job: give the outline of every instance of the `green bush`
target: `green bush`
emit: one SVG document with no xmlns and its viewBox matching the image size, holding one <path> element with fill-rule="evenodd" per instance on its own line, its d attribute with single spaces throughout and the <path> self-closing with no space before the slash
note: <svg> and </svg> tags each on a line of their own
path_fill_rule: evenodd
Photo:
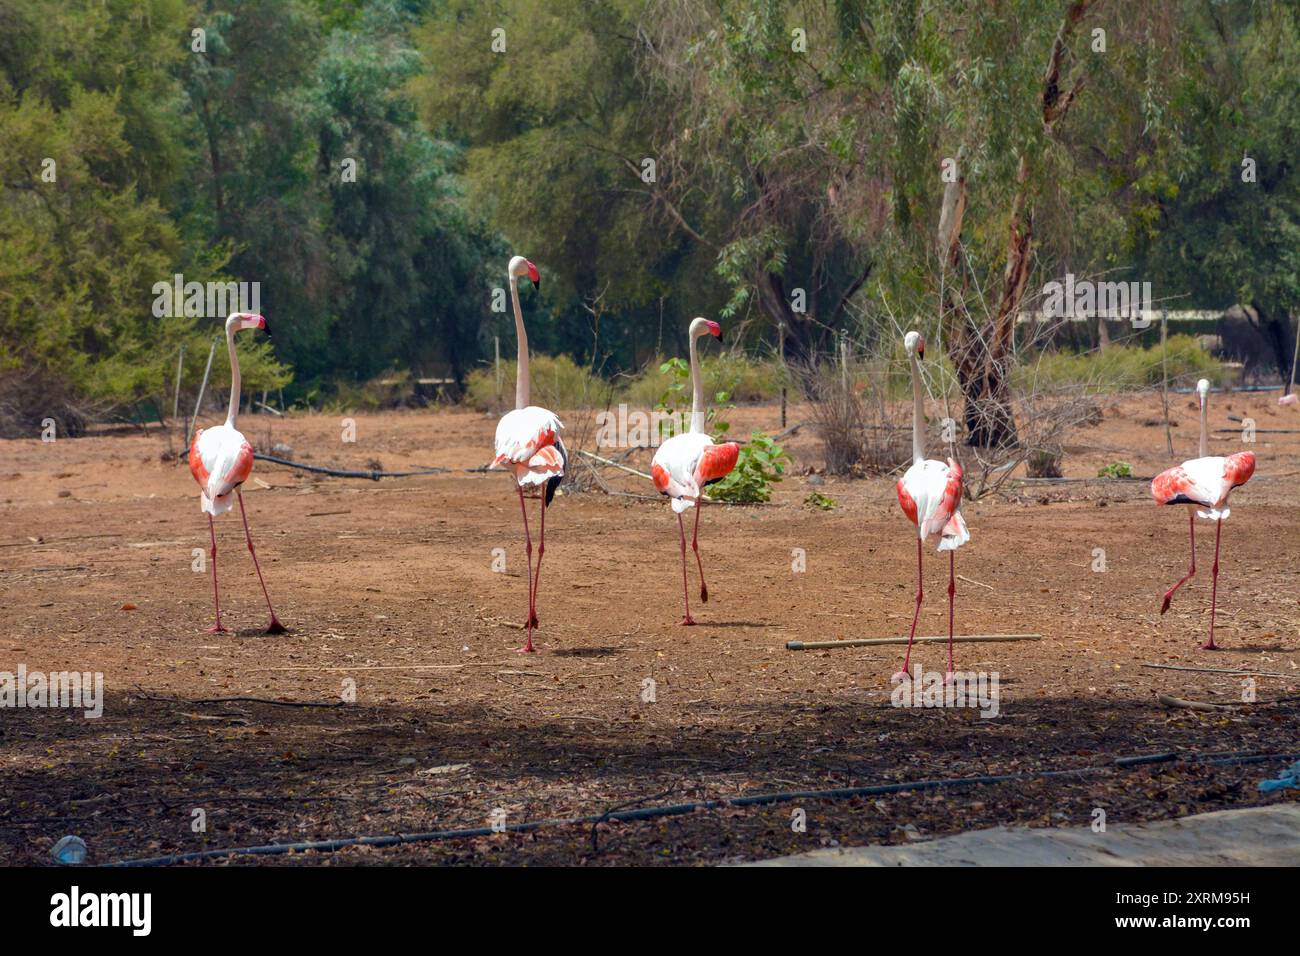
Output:
<svg viewBox="0 0 1300 956">
<path fill-rule="evenodd" d="M 701 359 L 701 374 L 706 396 L 725 391 L 733 402 L 760 402 L 778 398 L 785 375 L 782 368 L 776 361 L 759 360 L 743 355 L 724 354 Z M 631 406 L 653 408 L 676 379 L 671 369 L 665 369 L 666 360 L 656 359 L 622 389 L 620 398 Z"/>
<path fill-rule="evenodd" d="M 781 480 L 788 458 L 783 448 L 762 431 L 754 431 L 749 442 L 741 445 L 738 459 L 735 467 L 727 477 L 706 489 L 711 498 L 732 503 L 760 503 L 770 501 L 772 485 Z"/>
<path fill-rule="evenodd" d="M 603 405 L 613 386 L 587 368 L 579 366 L 567 355 L 552 356 L 534 353 L 529 357 L 531 383 L 530 402 L 556 411 L 577 409 L 590 405 Z M 491 366 L 473 370 L 466 378 L 465 401 L 476 409 L 485 410 L 514 407 L 516 360 L 502 360 L 501 365 L 501 394 L 498 402 L 496 375 Z"/>
<path fill-rule="evenodd" d="M 1141 388 L 1159 385 L 1162 377 L 1162 350 L 1158 344 L 1146 348 L 1115 344 L 1100 352 L 1084 353 L 1054 352 L 1043 353 L 1016 371 L 1016 384 L 1025 389 L 1087 384 L 1104 390 Z M 1217 384 L 1224 376 L 1222 365 L 1203 348 L 1194 335 L 1176 335 L 1168 338 L 1168 375 L 1171 382 L 1193 382 L 1202 376 Z"/>
</svg>

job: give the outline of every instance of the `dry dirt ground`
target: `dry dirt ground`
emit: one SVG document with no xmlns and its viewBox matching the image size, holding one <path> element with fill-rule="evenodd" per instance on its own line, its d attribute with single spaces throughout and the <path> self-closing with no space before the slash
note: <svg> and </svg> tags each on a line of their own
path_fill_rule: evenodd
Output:
<svg viewBox="0 0 1300 956">
<path fill-rule="evenodd" d="M 230 634 L 211 635 L 211 578 L 191 568 L 209 533 L 185 467 L 162 459 L 164 436 L 125 430 L 77 440 L 0 442 L 0 672 L 102 671 L 106 687 L 101 719 L 66 710 L 0 710 L 0 863 L 42 863 L 65 832 L 84 838 L 92 863 L 252 844 L 478 827 L 746 794 L 1090 767 L 1102 772 L 958 789 L 713 809 L 668 818 L 269 858 L 272 863 L 708 863 L 754 859 L 836 845 L 893 843 L 1002 824 L 1086 825 L 1097 807 L 1122 823 L 1295 798 L 1296 790 L 1263 797 L 1255 785 L 1285 762 L 1220 766 L 1187 760 L 1113 769 L 1114 758 L 1139 754 L 1288 753 L 1300 751 L 1296 482 L 1300 475 L 1300 435 L 1259 433 L 1257 476 L 1236 494 L 1223 537 L 1218 653 L 1205 652 L 1213 526 L 1200 521 L 1198 574 L 1162 619 L 1160 594 L 1186 570 L 1186 511 L 1154 508 L 1145 483 L 1094 482 L 1016 487 L 965 507 L 973 541 L 958 553 L 957 632 L 1043 634 L 1042 642 L 958 645 L 958 669 L 1000 674 L 1000 715 L 984 720 L 973 709 L 903 709 L 889 703 L 901 646 L 788 652 L 786 641 L 906 634 L 912 610 L 914 543 L 889 479 L 825 481 L 833 512 L 804 506 L 818 445 L 808 428 L 790 440 L 797 468 L 766 507 L 705 506 L 701 539 L 711 598 L 683 628 L 676 522 L 664 501 L 593 493 L 562 495 L 548 514 L 537 655 L 516 654 L 527 597 L 518 502 L 507 476 L 469 471 L 489 460 L 494 420 L 465 410 L 356 416 L 356 443 L 343 443 L 339 416 L 244 417 L 239 424 L 260 450 L 282 441 L 296 458 L 320 465 L 449 468 L 438 475 L 372 481 L 318 477 L 260 461 L 244 492 L 271 595 L 289 634 L 264 636 L 266 614 L 236 512 L 217 521 L 223 606 Z M 1147 477 L 1168 465 L 1157 396 L 1127 399 L 1072 439 L 1065 472 L 1084 477 L 1119 459 Z M 1300 428 L 1300 416 L 1269 394 L 1214 396 L 1211 427 L 1232 427 L 1227 415 L 1253 415 L 1260 428 Z M 1242 676 L 1143 668 L 1147 663 L 1261 671 L 1255 703 L 1212 711 L 1163 708 L 1156 694 L 1232 705 L 1243 700 Z M 946 632 L 946 562 L 927 547 L 921 634 Z M 1174 400 L 1176 461 L 1195 454 L 1196 413 L 1188 395 Z M 775 407 L 736 410 L 733 431 L 778 427 Z M 943 669 L 942 648 L 927 644 L 917 655 L 926 669 Z M 337 705 L 306 707 L 213 699 L 233 696 Z M 645 493 L 649 483 L 608 472 L 616 489 Z M 1213 442 L 1216 451 L 1243 447 L 1232 435 Z M 791 570 L 799 548 L 807 570 Z"/>
</svg>

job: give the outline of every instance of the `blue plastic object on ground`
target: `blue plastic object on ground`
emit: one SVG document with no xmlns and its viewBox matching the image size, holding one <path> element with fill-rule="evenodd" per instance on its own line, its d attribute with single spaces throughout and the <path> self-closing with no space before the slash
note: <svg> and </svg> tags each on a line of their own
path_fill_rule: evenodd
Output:
<svg viewBox="0 0 1300 956">
<path fill-rule="evenodd" d="M 1278 778 L 1262 780 L 1258 785 L 1258 791 L 1263 792 L 1271 792 L 1294 787 L 1300 789 L 1300 761 L 1297 761 Z"/>
</svg>

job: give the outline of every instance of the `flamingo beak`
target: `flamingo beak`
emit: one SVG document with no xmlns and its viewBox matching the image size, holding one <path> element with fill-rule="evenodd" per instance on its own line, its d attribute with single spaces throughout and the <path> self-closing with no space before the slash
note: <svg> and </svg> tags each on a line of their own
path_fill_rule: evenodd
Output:
<svg viewBox="0 0 1300 956">
<path fill-rule="evenodd" d="M 530 261 L 526 260 L 527 273 L 536 290 L 540 288 L 540 275 L 535 265 Z"/>
<path fill-rule="evenodd" d="M 257 321 L 256 328 L 264 331 L 270 336 L 270 331 L 269 326 L 263 316 L 258 314 L 252 317 Z"/>
<path fill-rule="evenodd" d="M 717 322 L 709 321 L 706 323 L 709 333 L 715 337 L 720 339 L 721 335 L 721 327 Z"/>
</svg>

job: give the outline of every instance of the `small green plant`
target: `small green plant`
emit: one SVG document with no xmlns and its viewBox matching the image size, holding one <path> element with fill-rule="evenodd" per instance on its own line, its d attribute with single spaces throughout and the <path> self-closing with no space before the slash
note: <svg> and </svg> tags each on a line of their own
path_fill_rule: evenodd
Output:
<svg viewBox="0 0 1300 956">
<path fill-rule="evenodd" d="M 693 400 L 690 390 L 690 366 L 685 360 L 675 357 L 664 361 L 659 367 L 660 374 L 668 376 L 668 381 L 656 404 L 656 410 L 665 414 L 658 421 L 659 437 L 661 441 L 673 435 L 687 432 L 690 428 L 690 405 Z M 715 404 L 707 409 L 705 416 L 704 430 L 712 435 L 715 441 L 722 441 L 730 426 L 718 413 L 731 409 L 729 392 L 719 390 L 714 397 Z"/>
<path fill-rule="evenodd" d="M 1110 464 L 1098 470 L 1098 477 L 1115 479 L 1128 478 L 1134 478 L 1133 468 L 1129 463 L 1120 461 Z"/>
<path fill-rule="evenodd" d="M 784 449 L 769 436 L 760 431 L 754 431 L 749 442 L 741 446 L 736 466 L 728 476 L 716 484 L 709 486 L 707 492 L 711 498 L 732 503 L 758 503 L 770 501 L 771 486 L 781 480 L 789 459 Z"/>
<path fill-rule="evenodd" d="M 832 498 L 814 490 L 808 494 L 804 501 L 804 504 L 823 511 L 832 511 L 836 506 L 836 502 Z"/>
</svg>

